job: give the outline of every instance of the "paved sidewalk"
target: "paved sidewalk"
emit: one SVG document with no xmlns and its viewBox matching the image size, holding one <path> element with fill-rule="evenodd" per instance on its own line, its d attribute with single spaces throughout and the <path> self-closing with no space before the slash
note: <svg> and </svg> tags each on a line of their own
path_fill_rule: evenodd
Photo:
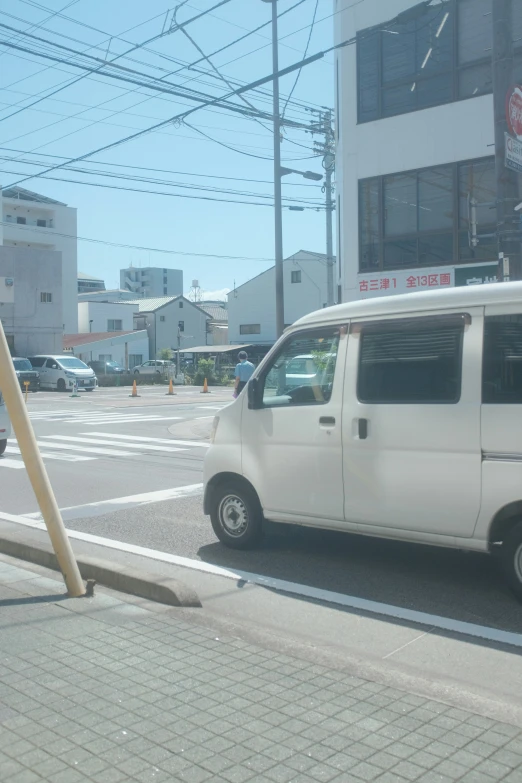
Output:
<svg viewBox="0 0 522 783">
<path fill-rule="evenodd" d="M 99 588 L 94 599 L 66 599 L 62 583 L 9 558 L 0 555 L 0 782 L 5 783 L 31 783 L 47 779 L 53 783 L 118 783 L 122 781 L 172 781 L 228 783 L 259 781 L 270 783 L 364 782 L 481 783 L 522 783 L 522 729 L 423 698 L 256 646 L 236 638 L 216 638 L 216 633 L 181 618 L 179 610 L 149 608 Z"/>
</svg>

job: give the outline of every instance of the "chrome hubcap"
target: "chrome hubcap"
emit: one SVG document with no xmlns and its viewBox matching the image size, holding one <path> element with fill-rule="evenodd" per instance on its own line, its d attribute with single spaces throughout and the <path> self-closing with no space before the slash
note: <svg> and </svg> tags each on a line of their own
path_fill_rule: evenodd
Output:
<svg viewBox="0 0 522 783">
<path fill-rule="evenodd" d="M 517 578 L 522 584 L 522 543 L 516 551 L 514 557 L 514 567 Z"/>
<path fill-rule="evenodd" d="M 248 514 L 246 506 L 240 497 L 233 495 L 227 495 L 221 502 L 219 508 L 219 519 L 223 528 L 230 536 L 237 537 L 243 535 L 248 525 Z"/>
</svg>

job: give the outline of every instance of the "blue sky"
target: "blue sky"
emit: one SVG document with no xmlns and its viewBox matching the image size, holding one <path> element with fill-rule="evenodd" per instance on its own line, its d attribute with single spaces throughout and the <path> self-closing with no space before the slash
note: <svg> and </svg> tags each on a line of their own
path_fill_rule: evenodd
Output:
<svg viewBox="0 0 522 783">
<path fill-rule="evenodd" d="M 267 203 L 272 192 L 272 139 L 270 122 L 257 122 L 220 107 L 196 111 L 187 120 L 193 127 L 170 125 L 76 164 L 80 173 L 58 169 L 45 176 L 180 194 L 184 197 L 139 193 L 40 178 L 27 179 L 21 185 L 78 208 L 78 235 L 111 243 L 172 250 L 189 255 L 173 255 L 79 241 L 79 270 L 103 277 L 110 288 L 119 285 L 119 269 L 130 263 L 183 269 L 186 291 L 195 277 L 205 292 L 215 292 L 238 285 L 273 264 L 273 209 Z M 86 73 L 69 65 L 78 55 L 49 46 L 49 41 L 108 61 L 171 26 L 172 16 L 163 0 L 126 0 L 14 0 L 0 9 L 0 23 L 43 39 L 30 38 L 1 27 L 0 38 L 29 51 L 0 47 L 0 182 L 4 187 L 65 159 L 76 157 L 116 141 L 196 105 L 185 98 L 154 92 L 133 83 L 112 80 L 95 73 L 28 108 L 18 111 Z M 185 66 L 201 57 L 194 43 L 207 55 L 270 19 L 271 5 L 260 0 L 233 0 L 186 27 L 193 44 L 179 29 L 116 62 L 152 77 L 170 81 L 216 96 L 230 92 L 227 84 L 219 79 L 205 60 L 189 71 Z M 317 12 L 308 51 L 314 53 L 333 45 L 333 0 L 306 0 L 280 20 L 280 68 L 302 59 L 317 1 Z M 212 58 L 212 62 L 227 79 L 249 82 L 271 73 L 270 26 Z M 306 124 L 314 117 L 302 104 L 316 108 L 333 105 L 333 55 L 304 68 L 292 97 L 301 105 L 288 104 L 286 117 Z M 325 212 L 283 210 L 285 256 L 302 249 L 325 252 Z M 320 160 L 312 157 L 312 136 L 301 130 L 287 130 L 282 146 L 283 165 L 302 170 L 322 171 Z M 294 175 L 284 178 L 284 199 L 322 199 L 320 186 Z M 220 0 L 190 0 L 178 10 L 177 21 L 181 23 L 217 4 Z M 271 111 L 270 84 L 260 93 L 244 94 L 256 108 Z M 93 170 L 163 180 L 154 184 L 95 176 Z M 199 200 L 205 194 L 208 198 L 259 201 L 262 206 Z M 281 80 L 282 105 L 294 83 L 295 73 Z M 62 64 L 36 56 L 38 50 L 70 60 Z M 195 186 L 234 190 L 240 194 L 194 191 Z M 278 0 L 279 13 L 291 8 L 298 0 Z M 80 60 L 97 68 L 95 61 Z"/>
</svg>

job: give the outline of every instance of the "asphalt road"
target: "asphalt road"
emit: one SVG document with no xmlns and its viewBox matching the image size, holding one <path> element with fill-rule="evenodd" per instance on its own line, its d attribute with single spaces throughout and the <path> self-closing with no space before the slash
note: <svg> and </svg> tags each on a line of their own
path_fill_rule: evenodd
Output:
<svg viewBox="0 0 522 783">
<path fill-rule="evenodd" d="M 44 457 L 61 508 L 80 507 L 64 515 L 68 528 L 213 564 L 242 570 L 499 629 L 522 632 L 522 610 L 503 583 L 496 561 L 487 556 L 289 526 L 269 525 L 263 546 L 257 551 L 241 553 L 228 550 L 218 542 L 201 508 L 201 492 L 196 488 L 176 499 L 130 506 L 116 512 L 102 506 L 94 510 L 81 508 L 86 504 L 196 485 L 201 482 L 205 437 L 215 412 L 230 400 L 230 390 L 217 390 L 205 398 L 196 390 L 179 390 L 175 398 L 165 397 L 165 390 L 142 389 L 139 400 L 129 400 L 127 389 L 103 390 L 73 400 L 65 395 L 41 393 L 30 398 L 29 409 L 42 452 L 50 456 Z M 4 466 L 6 461 L 21 461 L 12 451 L 0 459 L 0 478 L 3 487 L 0 510 L 13 514 L 26 514 L 38 510 L 24 469 Z"/>
</svg>

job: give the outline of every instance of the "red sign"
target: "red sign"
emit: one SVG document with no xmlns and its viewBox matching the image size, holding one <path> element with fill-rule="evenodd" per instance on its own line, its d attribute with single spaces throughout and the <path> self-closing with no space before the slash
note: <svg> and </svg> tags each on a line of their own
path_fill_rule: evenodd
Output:
<svg viewBox="0 0 522 783">
<path fill-rule="evenodd" d="M 509 130 L 517 139 L 522 139 L 522 86 L 514 86 L 508 93 L 506 100 L 506 117 Z"/>
</svg>

